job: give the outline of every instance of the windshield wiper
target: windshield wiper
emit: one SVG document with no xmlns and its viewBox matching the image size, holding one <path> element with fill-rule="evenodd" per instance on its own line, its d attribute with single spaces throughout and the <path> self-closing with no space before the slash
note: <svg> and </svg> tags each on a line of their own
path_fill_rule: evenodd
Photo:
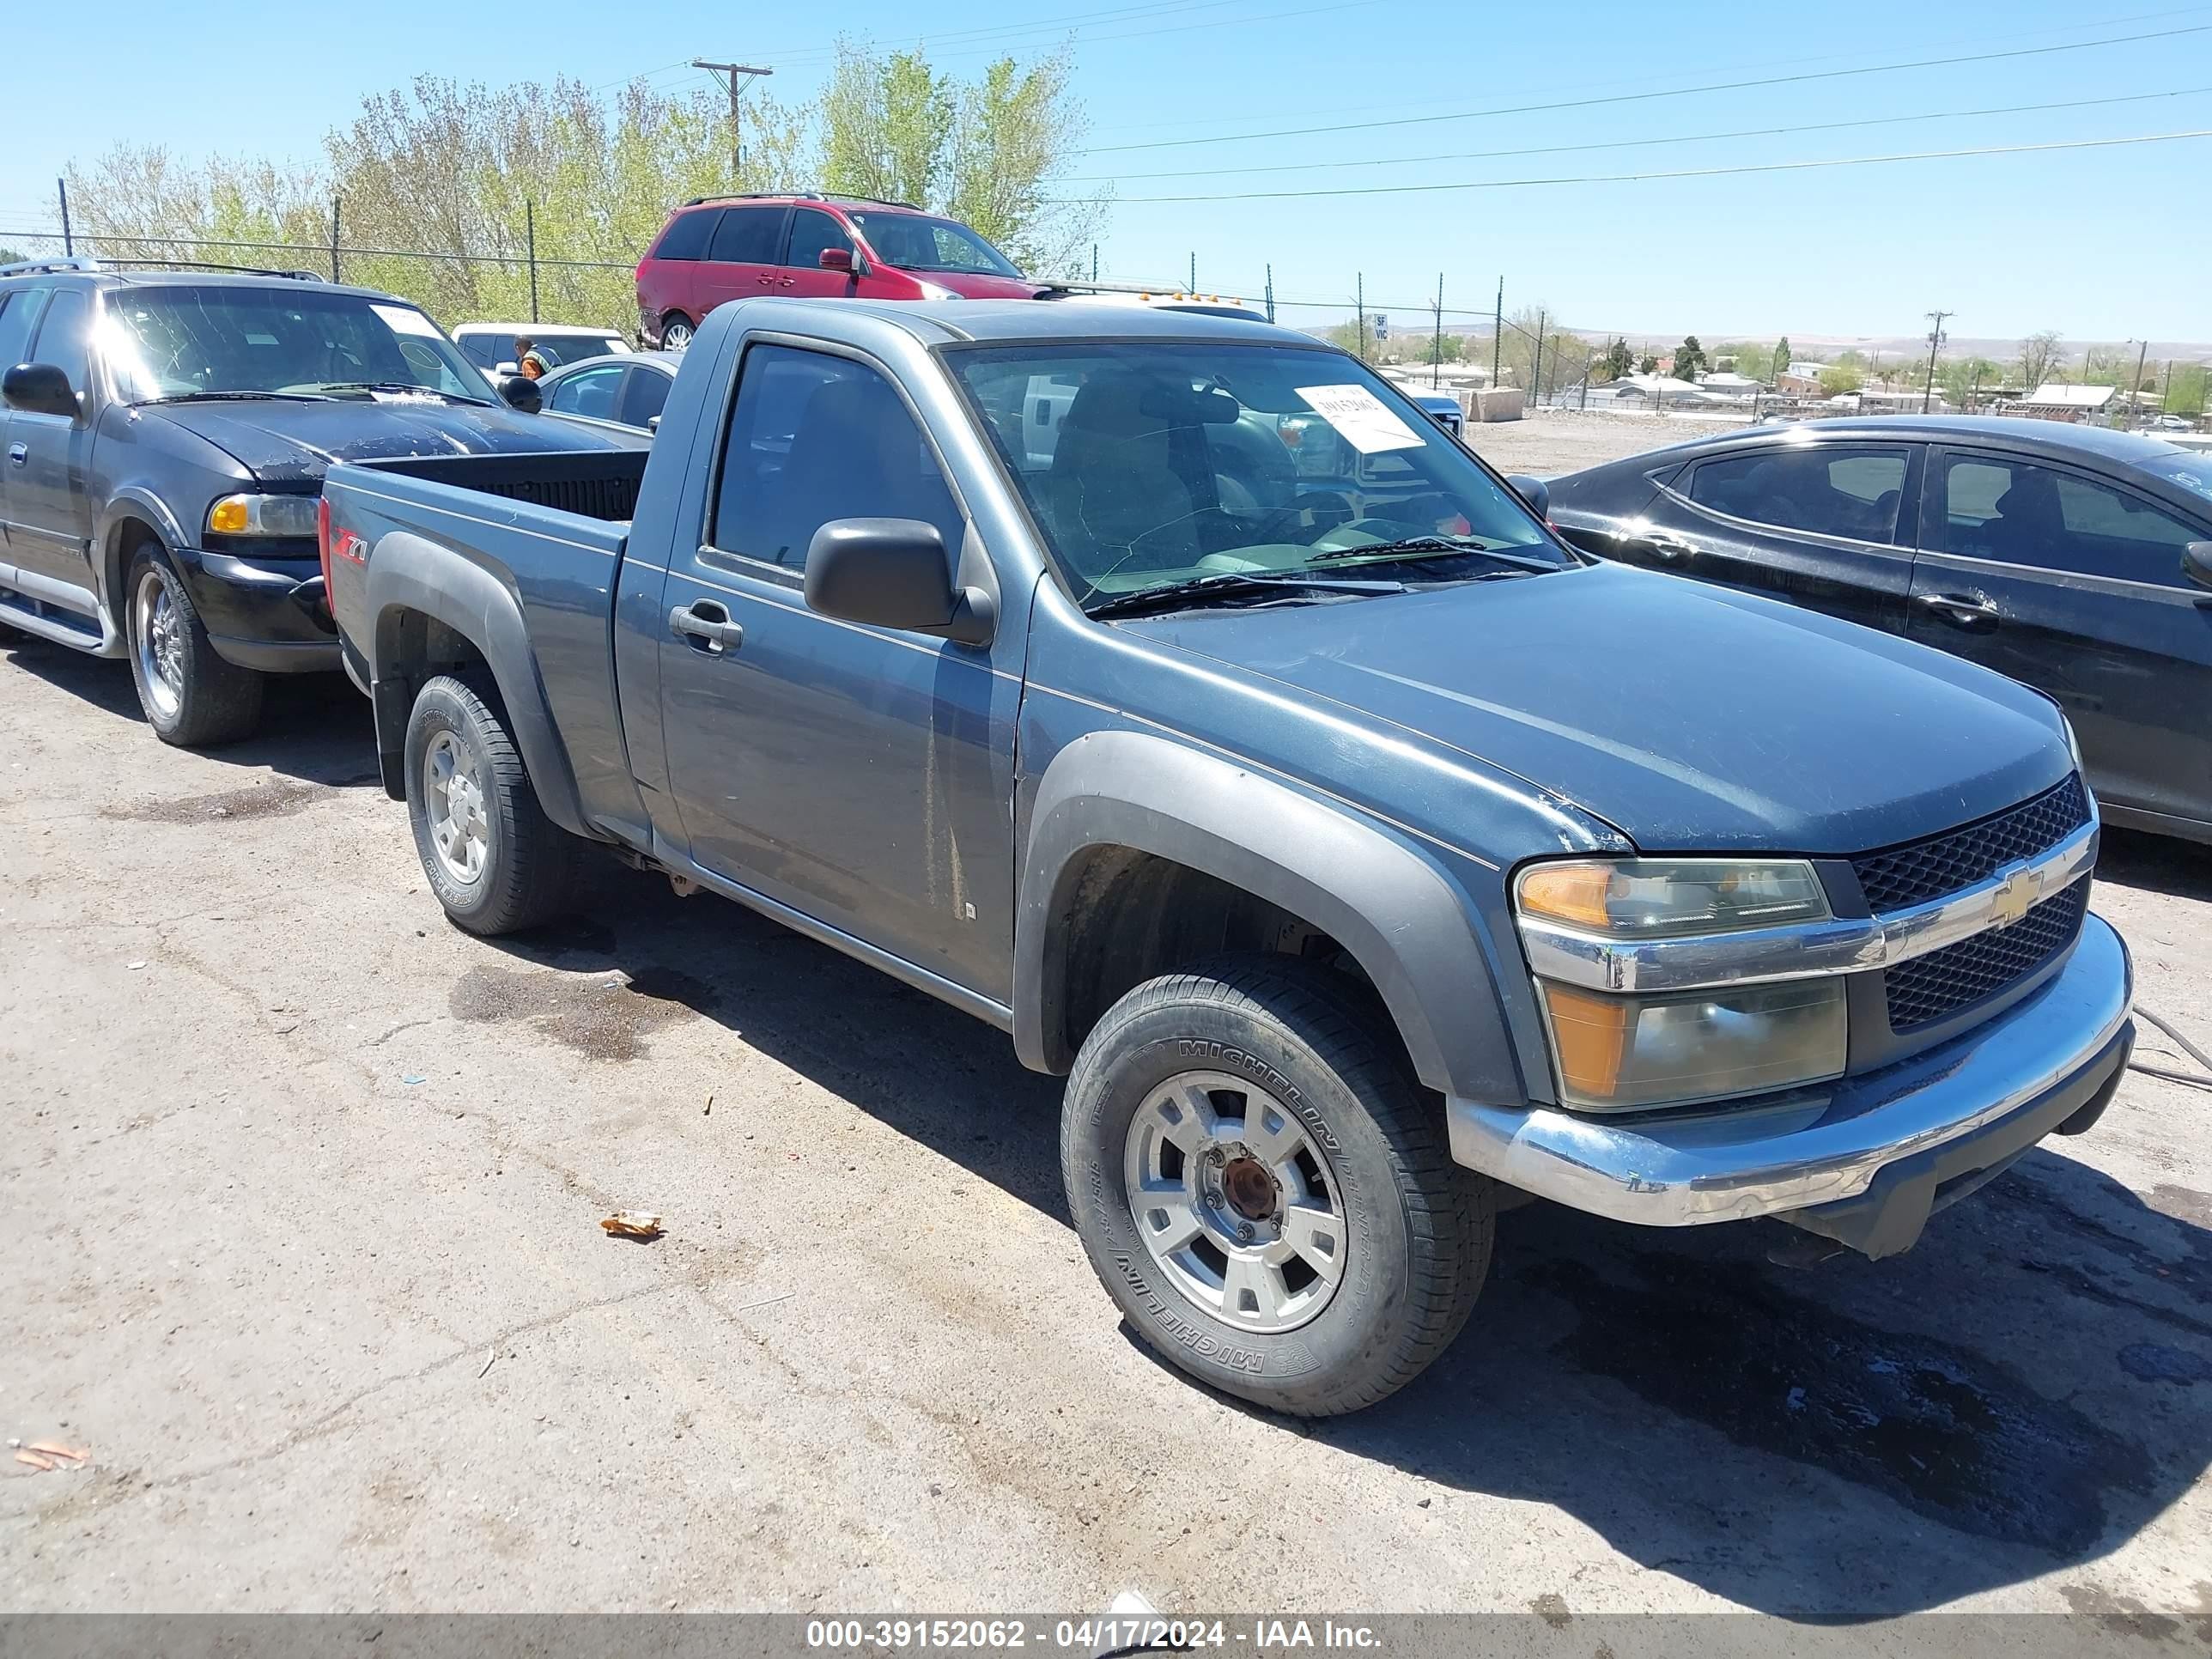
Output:
<svg viewBox="0 0 2212 1659">
<path fill-rule="evenodd" d="M 414 383 L 392 381 L 323 383 L 327 391 L 349 391 L 383 392 L 444 398 L 449 401 L 474 405 L 489 406 L 494 400 L 471 397 Z"/>
<path fill-rule="evenodd" d="M 163 395 L 138 401 L 133 407 L 191 401 L 226 400 L 258 400 L 337 401 L 321 393 L 252 390 L 203 390 Z"/>
<path fill-rule="evenodd" d="M 1404 584 L 1390 580 L 1274 575 L 1243 572 L 1221 572 L 1200 577 L 1157 584 L 1116 594 L 1087 608 L 1087 614 L 1094 617 L 1133 614 L 1149 610 L 1179 608 L 1214 599 L 1246 597 L 1255 594 L 1322 591 L 1375 595 L 1405 592 Z"/>
<path fill-rule="evenodd" d="M 1486 546 L 1474 538 L 1431 533 L 1373 544 L 1327 550 L 1312 556 L 1311 563 L 1340 560 L 1374 558 L 1379 561 L 1410 560 L 1443 556 L 1462 556 L 1482 557 L 1535 573 L 1550 573 L 1570 568 L 1562 562 L 1510 553 Z"/>
</svg>

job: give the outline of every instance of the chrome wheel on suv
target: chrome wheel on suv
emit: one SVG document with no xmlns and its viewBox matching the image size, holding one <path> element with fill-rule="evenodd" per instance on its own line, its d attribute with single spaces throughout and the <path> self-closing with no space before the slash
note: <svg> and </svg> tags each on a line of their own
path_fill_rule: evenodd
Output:
<svg viewBox="0 0 2212 1659">
<path fill-rule="evenodd" d="M 1152 1258 L 1183 1292 L 1237 1329 L 1255 1332 L 1290 1331 L 1320 1314 L 1343 1277 L 1347 1237 L 1345 1213 L 1324 1152 L 1282 1101 L 1249 1080 L 1209 1070 L 1177 1073 L 1155 1089 L 1131 1121 L 1126 1139 L 1127 1194 L 1138 1232 Z"/>
<path fill-rule="evenodd" d="M 173 579 L 160 566 L 143 567 L 133 592 L 131 632 L 149 714 L 173 721 L 180 709 L 185 685 L 183 619 L 172 592 Z"/>
<path fill-rule="evenodd" d="M 687 348 L 694 337 L 694 325 L 689 319 L 679 314 L 672 316 L 664 321 L 661 331 L 661 345 L 664 349 L 682 350 Z"/>
</svg>

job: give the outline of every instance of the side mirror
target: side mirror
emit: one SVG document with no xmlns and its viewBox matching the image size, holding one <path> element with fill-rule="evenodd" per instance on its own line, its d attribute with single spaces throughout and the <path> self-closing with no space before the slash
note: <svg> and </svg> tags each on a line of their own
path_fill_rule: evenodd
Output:
<svg viewBox="0 0 2212 1659">
<path fill-rule="evenodd" d="M 1530 475 L 1509 475 L 1506 481 L 1538 519 L 1548 520 L 1549 507 L 1549 489 L 1543 481 Z"/>
<path fill-rule="evenodd" d="M 537 382 L 526 377 L 517 374 L 507 377 L 501 381 L 500 388 L 501 397 L 507 404 L 519 411 L 535 414 L 542 411 L 543 398 Z"/>
<path fill-rule="evenodd" d="M 2186 544 L 2182 550 L 2181 562 L 2184 574 L 2201 586 L 2212 588 L 2212 541 L 2198 540 Z"/>
<path fill-rule="evenodd" d="M 817 263 L 820 269 L 845 272 L 850 274 L 857 270 L 854 252 L 848 248 L 830 247 L 821 250 L 817 257 Z"/>
<path fill-rule="evenodd" d="M 493 372 L 495 376 L 505 377 L 517 374 L 520 373 L 519 362 L 512 361 L 502 361 L 494 366 Z"/>
<path fill-rule="evenodd" d="M 51 363 L 27 363 L 9 367 L 0 379 L 0 398 L 9 408 L 21 412 L 58 416 L 74 420 L 82 414 L 65 371 Z"/>
<path fill-rule="evenodd" d="M 935 635 L 973 646 L 987 643 L 994 633 L 995 618 L 990 597 L 976 587 L 957 587 L 950 574 L 943 537 L 936 526 L 921 520 L 888 518 L 854 518 L 825 522 L 810 542 L 805 572 L 805 596 L 809 607 L 829 617 Z"/>
<path fill-rule="evenodd" d="M 657 434 L 661 423 L 662 417 L 659 414 L 647 417 L 646 427 L 648 431 Z"/>
</svg>

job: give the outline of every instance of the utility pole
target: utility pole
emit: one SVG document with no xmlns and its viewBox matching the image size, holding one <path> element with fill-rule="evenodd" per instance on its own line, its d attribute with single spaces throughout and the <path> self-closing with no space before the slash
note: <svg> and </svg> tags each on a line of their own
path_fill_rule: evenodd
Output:
<svg viewBox="0 0 2212 1659">
<path fill-rule="evenodd" d="M 742 152 L 739 108 L 739 94 L 752 80 L 774 74 L 773 69 L 694 58 L 691 67 L 708 71 L 724 78 L 727 90 L 731 129 L 731 186 L 734 191 L 741 182 Z"/>
<path fill-rule="evenodd" d="M 1490 386 L 1493 391 L 1498 388 L 1502 363 L 1503 307 L 1504 279 L 1502 274 L 1498 282 L 1493 330 L 1493 372 Z"/>
<path fill-rule="evenodd" d="M 531 320 L 534 325 L 539 321 L 538 273 L 535 245 L 534 215 L 534 200 L 526 200 L 527 253 L 531 313 Z"/>
<path fill-rule="evenodd" d="M 340 256 L 342 198 L 334 195 L 332 207 L 331 254 L 331 281 L 335 284 L 341 280 Z"/>
<path fill-rule="evenodd" d="M 1540 310 L 1539 326 L 1535 338 L 1529 394 L 1529 407 L 1533 412 L 1540 399 L 1542 382 L 1541 376 L 1544 339 L 1547 319 L 1546 312 Z"/>
<path fill-rule="evenodd" d="M 2129 389 L 2128 418 L 2130 429 L 2136 425 L 2138 410 L 2138 401 L 2147 355 L 2148 341 L 2139 342 L 2138 366 L 2136 376 Z"/>
<path fill-rule="evenodd" d="M 65 179 L 58 179 L 57 183 L 65 257 L 74 257 L 73 237 L 70 224 Z"/>
<path fill-rule="evenodd" d="M 1442 359 L 1441 337 L 1443 289 L 1443 275 L 1440 271 L 1434 311 L 1434 329 L 1432 339 L 1432 391 L 1440 386 L 1440 368 Z"/>
<path fill-rule="evenodd" d="M 1271 261 L 1266 267 L 1266 283 L 1265 300 L 1267 321 L 1272 325 L 1276 321 L 1276 312 Z"/>
<path fill-rule="evenodd" d="M 1189 285 L 1188 291 L 1194 295 L 1197 289 L 1195 276 L 1195 253 L 1194 250 L 1189 253 L 1188 266 Z"/>
<path fill-rule="evenodd" d="M 1358 356 L 1363 362 L 1366 361 L 1367 347 L 1367 334 L 1364 301 L 1364 272 L 1356 275 L 1356 310 L 1358 323 Z"/>
<path fill-rule="evenodd" d="M 1938 349 L 1944 337 L 1942 325 L 1946 319 L 1957 313 L 1936 309 L 1926 314 L 1932 323 L 1929 337 L 1930 346 L 1923 395 L 1923 413 L 1929 412 L 1932 399 L 1932 386 Z"/>
</svg>

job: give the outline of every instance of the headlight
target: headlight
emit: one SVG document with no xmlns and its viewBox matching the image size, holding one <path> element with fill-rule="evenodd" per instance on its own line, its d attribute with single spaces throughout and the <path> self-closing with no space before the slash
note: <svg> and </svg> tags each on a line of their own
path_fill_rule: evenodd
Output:
<svg viewBox="0 0 2212 1659">
<path fill-rule="evenodd" d="M 963 300 L 965 296 L 951 288 L 923 279 L 917 279 L 923 299 L 934 301 Z"/>
<path fill-rule="evenodd" d="M 1628 1110 L 1743 1096 L 1832 1079 L 1844 1071 L 1849 1033 L 1843 980 L 1833 976 L 1661 994 L 1618 994 L 1537 978 L 1562 1103 L 1583 1109 Z M 1525 868 L 1516 883 L 1514 898 L 1523 924 L 1622 941 L 1714 935 L 1826 920 L 1832 913 L 1817 874 L 1802 860 L 1643 860 L 1546 862 Z"/>
<path fill-rule="evenodd" d="M 211 504 L 205 524 L 209 533 L 232 536 L 313 538 L 317 532 L 317 496 L 239 494 L 223 497 Z"/>
</svg>

